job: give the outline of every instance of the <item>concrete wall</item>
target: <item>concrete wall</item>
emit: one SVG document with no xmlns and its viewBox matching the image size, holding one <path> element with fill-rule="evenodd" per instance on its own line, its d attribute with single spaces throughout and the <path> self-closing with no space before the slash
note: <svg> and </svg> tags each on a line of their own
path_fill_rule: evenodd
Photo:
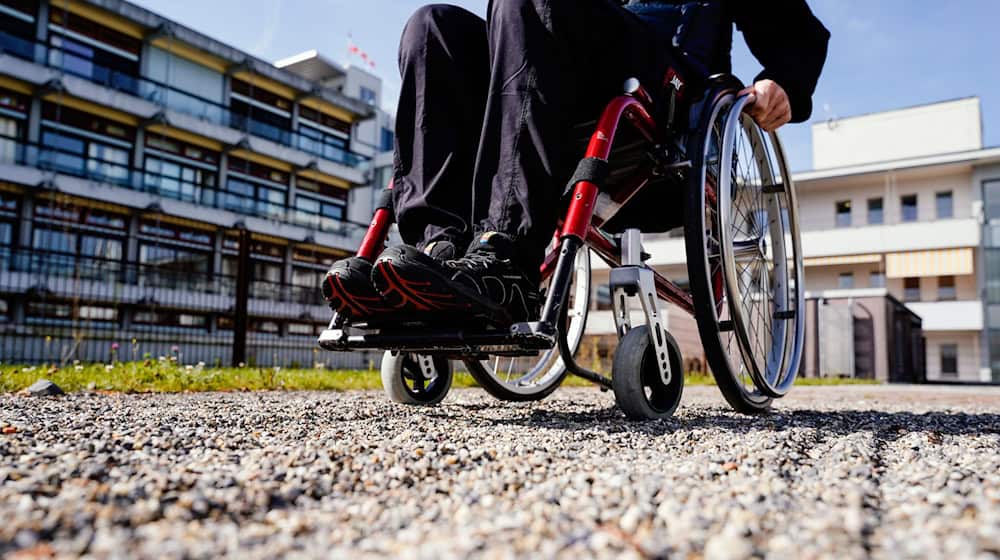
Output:
<svg viewBox="0 0 1000 560">
<path fill-rule="evenodd" d="M 925 170 L 920 173 L 886 173 L 839 181 L 803 182 L 797 185 L 799 189 L 800 226 L 803 232 L 836 229 L 836 203 L 849 200 L 852 204 L 851 227 L 868 226 L 868 200 L 881 197 L 883 201 L 883 219 L 885 225 L 901 224 L 901 197 L 917 194 L 918 222 L 939 221 L 936 214 L 936 193 L 950 191 L 953 197 L 953 219 L 962 219 L 977 216 L 981 195 L 978 188 L 973 189 L 971 169 L 961 167 L 945 171 L 933 171 Z"/>
<path fill-rule="evenodd" d="M 966 381 L 980 381 L 980 361 L 979 332 L 925 332 L 926 348 L 927 380 Z M 958 377 L 942 377 L 941 371 L 940 349 L 943 344 L 956 344 L 958 348 Z"/>
<path fill-rule="evenodd" d="M 838 283 L 840 275 L 846 273 L 854 273 L 854 289 L 877 288 L 871 284 L 871 272 L 884 271 L 884 266 L 881 262 L 860 264 L 810 267 L 806 268 L 807 290 L 812 291 L 823 291 L 840 289 Z M 977 276 L 973 275 L 955 276 L 956 300 L 971 300 L 978 299 Z M 921 296 L 920 301 L 938 301 L 938 277 L 926 277 L 921 279 Z M 902 300 L 904 289 L 904 279 L 887 278 L 885 286 L 895 298 Z"/>
<path fill-rule="evenodd" d="M 813 125 L 813 162 L 816 169 L 834 168 L 860 164 L 978 149 L 982 147 L 982 129 L 979 98 L 967 98 L 958 100 L 829 121 Z"/>
</svg>

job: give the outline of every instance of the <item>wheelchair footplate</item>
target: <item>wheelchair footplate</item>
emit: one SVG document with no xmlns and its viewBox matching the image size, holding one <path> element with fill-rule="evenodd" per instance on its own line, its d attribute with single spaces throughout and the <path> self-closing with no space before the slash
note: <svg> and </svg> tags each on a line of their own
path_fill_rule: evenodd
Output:
<svg viewBox="0 0 1000 560">
<path fill-rule="evenodd" d="M 446 323 L 414 322 L 395 322 L 391 324 L 342 323 L 335 316 L 329 328 L 323 331 L 319 338 L 319 345 L 326 350 L 335 351 L 384 350 L 446 356 L 459 359 L 468 358 L 482 358 L 486 356 L 533 356 L 539 352 L 553 348 L 556 342 L 555 333 L 538 323 L 518 323 L 506 329 L 485 327 L 481 324 L 456 325 L 453 321 Z"/>
</svg>

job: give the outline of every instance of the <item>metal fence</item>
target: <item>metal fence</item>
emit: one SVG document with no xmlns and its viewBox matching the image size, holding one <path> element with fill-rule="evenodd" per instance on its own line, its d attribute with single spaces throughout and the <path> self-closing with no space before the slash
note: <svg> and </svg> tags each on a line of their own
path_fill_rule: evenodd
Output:
<svg viewBox="0 0 1000 560">
<path fill-rule="evenodd" d="M 145 263 L 8 247 L 0 249 L 0 363 L 58 363 L 156 359 L 164 355 L 189 364 L 312 367 L 319 362 L 329 368 L 368 368 L 378 356 L 363 353 L 335 354 L 318 349 L 316 340 L 330 314 L 316 288 L 253 280 L 249 250 L 241 250 L 235 277 L 183 269 L 184 262 Z M 240 245 L 248 246 L 249 234 L 244 233 Z"/>
</svg>

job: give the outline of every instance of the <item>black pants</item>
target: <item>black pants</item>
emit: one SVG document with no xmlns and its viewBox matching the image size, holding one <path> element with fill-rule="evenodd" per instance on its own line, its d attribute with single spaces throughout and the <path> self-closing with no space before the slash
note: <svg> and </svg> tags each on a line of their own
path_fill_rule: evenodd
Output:
<svg viewBox="0 0 1000 560">
<path fill-rule="evenodd" d="M 612 0 L 490 0 L 487 22 L 460 7 L 433 4 L 419 9 L 407 23 L 401 40 L 399 58 L 402 81 L 397 117 L 394 179 L 396 215 L 403 241 L 418 246 L 444 238 L 463 248 L 477 232 L 498 230 L 515 238 L 520 266 L 527 271 L 541 263 L 561 212 L 560 195 L 582 153 L 573 147 L 572 125 L 597 119 L 606 103 L 619 93 L 626 78 L 637 77 L 645 84 L 658 85 L 669 62 L 666 40 Z"/>
</svg>

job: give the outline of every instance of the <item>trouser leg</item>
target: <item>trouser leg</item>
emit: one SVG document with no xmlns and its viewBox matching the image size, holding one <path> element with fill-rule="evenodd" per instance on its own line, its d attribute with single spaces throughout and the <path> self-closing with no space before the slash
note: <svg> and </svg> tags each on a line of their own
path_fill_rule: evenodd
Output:
<svg viewBox="0 0 1000 560">
<path fill-rule="evenodd" d="M 655 88 L 669 63 L 667 39 L 658 36 L 639 19 L 610 0 L 491 0 L 488 10 L 490 72 L 485 121 L 477 155 L 474 210 L 478 229 L 505 232 L 516 239 L 521 268 L 528 270 L 538 267 L 555 229 L 560 211 L 559 196 L 575 164 L 584 154 L 571 152 L 573 124 L 597 119 L 606 103 L 621 92 L 623 81 L 634 76 Z"/>
<path fill-rule="evenodd" d="M 400 43 L 399 62 L 402 82 L 396 120 L 394 175 L 394 200 L 397 222 L 404 242 L 420 246 L 439 240 L 449 240 L 464 248 L 471 238 L 472 192 L 473 169 L 483 118 L 489 74 L 486 22 L 469 11 L 450 5 L 430 5 L 419 9 L 406 24 Z"/>
</svg>

